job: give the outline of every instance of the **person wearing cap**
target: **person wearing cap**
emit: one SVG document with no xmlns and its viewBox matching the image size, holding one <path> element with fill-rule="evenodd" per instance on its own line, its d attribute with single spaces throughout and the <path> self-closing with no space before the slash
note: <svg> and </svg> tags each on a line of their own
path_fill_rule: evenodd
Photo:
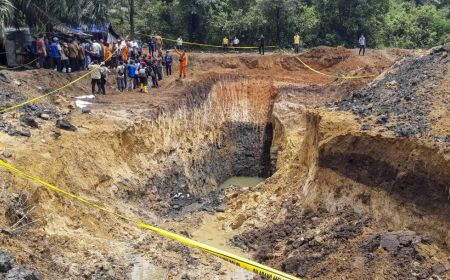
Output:
<svg viewBox="0 0 450 280">
<path fill-rule="evenodd" d="M 53 40 L 53 41 L 50 46 L 50 52 L 52 59 L 52 63 L 55 68 L 55 70 L 60 71 L 62 70 L 61 65 L 61 46 L 59 43 L 59 42 L 58 38 L 54 37 Z"/>
</svg>

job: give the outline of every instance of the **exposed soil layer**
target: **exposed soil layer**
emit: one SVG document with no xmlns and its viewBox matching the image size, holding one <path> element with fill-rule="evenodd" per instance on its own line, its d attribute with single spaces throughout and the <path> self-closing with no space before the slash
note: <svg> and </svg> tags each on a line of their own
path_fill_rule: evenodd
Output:
<svg viewBox="0 0 450 280">
<path fill-rule="evenodd" d="M 450 56 L 450 45 L 433 49 L 429 53 L 418 58 L 406 58 L 397 64 L 381 78 L 366 89 L 354 92 L 351 96 L 337 103 L 338 109 L 349 110 L 363 118 L 373 116 L 378 124 L 393 132 L 399 137 L 429 137 L 438 141 L 447 139 L 447 135 L 435 134 L 431 132 L 432 127 L 446 115 L 431 114 L 439 108 L 447 108 L 450 104 L 449 89 L 445 87 L 449 70 Z"/>
<path fill-rule="evenodd" d="M 378 129 L 373 116 L 330 110 L 324 106 L 352 95 L 353 90 L 363 90 L 372 79 L 336 80 L 310 72 L 292 55 L 219 54 L 191 53 L 188 79 L 180 81 L 173 76 L 163 80 L 159 89 L 151 89 L 149 94 L 133 92 L 119 93 L 114 90 L 114 77 L 110 77 L 106 96 L 97 96 L 86 110 L 75 107 L 75 97 L 89 94 L 89 81 L 84 80 L 38 103 L 1 115 L 0 157 L 21 169 L 123 214 L 256 260 L 295 275 L 324 279 L 339 277 L 351 279 L 382 278 L 409 279 L 445 278 L 449 276 L 448 231 L 448 153 L 441 142 L 430 143 L 428 138 L 397 138 L 391 131 Z M 7 206 L 0 216 L 0 245 L 14 254 L 17 264 L 38 272 L 46 279 L 137 279 L 144 274 L 153 279 L 254 279 L 254 275 L 215 257 L 139 229 L 15 176 L 0 169 L 0 203 Z M 362 58 L 353 50 L 323 47 L 310 50 L 300 56 L 314 68 L 329 74 L 367 75 L 380 74 L 406 55 L 417 55 L 412 52 L 394 49 L 370 51 Z M 8 73 L 9 82 L 0 83 L 0 107 L 5 107 L 54 89 L 74 78 L 77 74 L 66 75 L 45 70 Z M 423 115 L 436 116 L 426 132 L 444 136 L 448 126 L 440 94 L 424 100 L 434 107 Z M 219 189 L 220 183 L 233 176 L 259 176 L 267 179 L 256 187 Z M 436 56 L 441 50 L 419 59 L 423 64 L 444 62 Z M 436 77 L 444 94 L 448 86 L 448 71 Z M 397 73 L 412 70 L 415 59 L 400 67 Z M 374 129 L 361 131 L 362 124 L 371 124 Z M 374 101 L 380 93 L 373 91 Z"/>
</svg>

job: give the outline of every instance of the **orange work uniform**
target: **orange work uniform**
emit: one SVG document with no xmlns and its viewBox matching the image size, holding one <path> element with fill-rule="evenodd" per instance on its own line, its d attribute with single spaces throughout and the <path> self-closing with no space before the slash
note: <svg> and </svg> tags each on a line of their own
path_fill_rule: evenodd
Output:
<svg viewBox="0 0 450 280">
<path fill-rule="evenodd" d="M 122 58 L 124 62 L 127 61 L 128 61 L 129 54 L 129 50 L 128 46 L 125 46 L 122 50 Z"/>
<path fill-rule="evenodd" d="M 179 68 L 180 78 L 183 77 L 185 78 L 186 76 L 186 70 L 188 63 L 188 56 L 186 52 L 181 53 L 176 49 L 175 48 L 175 52 L 179 57 L 180 55 L 179 62 L 180 60 Z"/>
<path fill-rule="evenodd" d="M 111 59 L 112 55 L 111 51 L 108 45 L 107 47 L 105 44 L 104 49 L 104 60 L 107 62 Z"/>
</svg>

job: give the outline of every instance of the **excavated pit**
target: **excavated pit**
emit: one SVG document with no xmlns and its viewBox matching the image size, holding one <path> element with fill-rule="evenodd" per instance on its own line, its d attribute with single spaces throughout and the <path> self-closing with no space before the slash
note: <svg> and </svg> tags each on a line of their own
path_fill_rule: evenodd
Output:
<svg viewBox="0 0 450 280">
<path fill-rule="evenodd" d="M 321 111 L 325 104 L 348 97 L 353 90 L 365 87 L 368 81 L 336 81 L 329 83 L 315 76 L 303 81 L 309 73 L 293 58 L 276 58 L 281 67 L 268 80 L 266 70 L 272 68 L 273 60 L 253 56 L 248 63 L 244 58 L 219 59 L 226 69 L 247 69 L 245 74 L 207 73 L 188 83 L 181 81 L 168 84 L 164 92 L 149 96 L 130 94 L 111 94 L 93 103 L 93 115 L 62 111 L 78 128 L 76 133 L 62 132 L 61 139 L 49 139 L 50 124 L 38 119 L 40 128 L 32 131 L 31 141 L 8 146 L 12 156 L 6 160 L 39 177 L 126 215 L 257 261 L 292 274 L 309 278 L 326 279 L 338 276 L 356 280 L 371 277 L 407 279 L 414 273 L 418 279 L 427 279 L 435 275 L 445 275 L 447 252 L 440 249 L 449 245 L 449 161 L 437 150 L 418 141 L 363 133 L 353 116 Z M 24 235 L 8 239 L 4 246 L 19 256 L 21 263 L 31 263 L 51 280 L 70 273 L 70 279 L 133 279 L 144 272 L 150 275 L 168 275 L 177 279 L 244 279 L 238 268 L 161 237 L 126 228 L 122 222 L 46 190 L 29 191 L 28 182 L 7 174 L 4 184 L 10 193 L 26 192 L 31 207 L 37 206 L 31 220 L 40 221 Z M 354 68 L 350 53 L 316 62 L 324 53 L 304 59 L 319 69 L 331 73 Z M 267 180 L 257 186 L 221 189 L 220 185 L 230 177 L 262 177 Z M 379 64 L 381 53 L 363 71 L 376 73 L 389 63 Z M 215 61 L 201 56 L 192 60 L 195 68 Z M 59 110 L 69 103 L 54 97 L 52 108 Z M 82 84 L 71 93 L 81 94 L 85 89 Z M 37 109 L 25 108 L 20 112 L 33 114 Z M 16 121 L 14 116 L 1 121 Z M 4 203 L 10 197 L 0 196 Z M 52 263 L 42 261 L 51 257 Z"/>
<path fill-rule="evenodd" d="M 124 194 L 121 186 L 122 197 L 126 199 L 141 199 L 150 204 L 149 198 L 152 194 L 169 203 L 172 210 L 179 211 L 191 204 L 199 204 L 193 209 L 204 209 L 209 197 L 215 200 L 220 191 L 218 187 L 230 177 L 258 177 L 267 178 L 273 173 L 275 160 L 270 152 L 272 143 L 273 131 L 271 120 L 273 104 L 276 96 L 276 90 L 270 83 L 259 80 L 253 80 L 224 78 L 211 85 L 210 91 L 201 98 L 194 99 L 197 106 L 192 106 L 192 100 L 171 115 L 159 117 L 156 121 L 143 123 L 129 128 L 119 134 L 118 142 L 121 148 L 122 157 L 126 158 L 127 165 L 138 173 L 144 169 L 148 171 L 144 178 L 144 183 L 131 188 Z M 130 153 L 138 147 L 138 152 Z"/>
</svg>

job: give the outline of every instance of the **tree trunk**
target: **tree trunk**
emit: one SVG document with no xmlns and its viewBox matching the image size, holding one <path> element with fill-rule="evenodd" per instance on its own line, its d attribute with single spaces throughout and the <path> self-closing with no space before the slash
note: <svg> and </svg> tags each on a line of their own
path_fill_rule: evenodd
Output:
<svg viewBox="0 0 450 280">
<path fill-rule="evenodd" d="M 129 12 L 130 10 L 130 31 L 131 39 L 135 40 L 134 39 L 135 33 L 135 24 L 134 20 L 135 12 L 135 1 L 133 0 L 129 0 L 130 7 Z"/>
<path fill-rule="evenodd" d="M 279 44 L 280 46 L 281 40 L 281 36 L 280 17 L 280 9 L 281 9 L 277 4 L 276 13 L 276 32 L 277 44 Z"/>
</svg>

